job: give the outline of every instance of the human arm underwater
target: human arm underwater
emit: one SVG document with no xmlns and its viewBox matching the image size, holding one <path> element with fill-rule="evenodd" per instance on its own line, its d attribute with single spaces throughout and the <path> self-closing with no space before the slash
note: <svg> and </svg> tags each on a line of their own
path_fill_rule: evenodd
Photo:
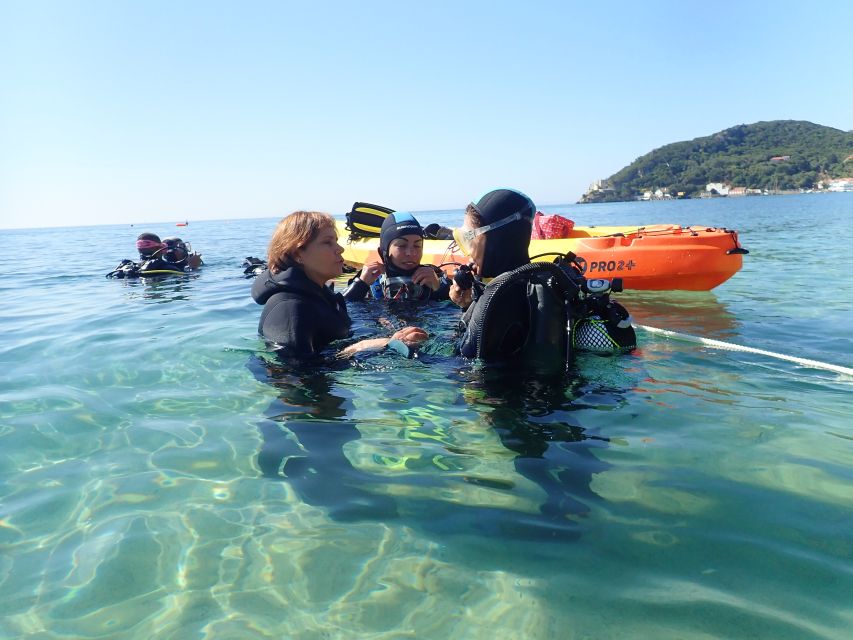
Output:
<svg viewBox="0 0 853 640">
<path fill-rule="evenodd" d="M 399 330 L 389 337 L 375 338 L 362 340 L 343 349 L 338 355 L 340 357 L 351 357 L 363 351 L 377 351 L 385 348 L 395 341 L 401 343 L 410 349 L 416 347 L 427 340 L 429 336 L 423 329 L 416 327 L 405 327 Z"/>
<path fill-rule="evenodd" d="M 329 341 L 318 329 L 315 320 L 298 310 L 299 301 L 287 300 L 278 304 L 273 310 L 273 321 L 263 324 L 263 336 L 273 344 L 275 349 L 283 356 L 302 360 L 322 355 L 327 348 L 334 348 L 337 341 Z M 338 358 L 348 358 L 365 351 L 377 351 L 385 348 L 395 341 L 402 343 L 406 348 L 413 349 L 428 339 L 428 335 L 424 330 L 417 327 L 406 327 L 387 337 L 363 339 L 342 349 L 333 355 Z"/>
</svg>

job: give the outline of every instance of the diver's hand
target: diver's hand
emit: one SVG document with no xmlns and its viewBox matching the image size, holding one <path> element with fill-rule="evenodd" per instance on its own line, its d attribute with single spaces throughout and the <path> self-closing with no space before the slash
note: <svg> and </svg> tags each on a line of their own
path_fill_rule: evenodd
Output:
<svg viewBox="0 0 853 640">
<path fill-rule="evenodd" d="M 471 304 L 473 300 L 473 288 L 462 289 L 456 282 L 452 282 L 448 293 L 450 300 L 463 309 L 467 309 Z"/>
<path fill-rule="evenodd" d="M 427 340 L 429 336 L 427 332 L 420 328 L 416 327 L 405 327 L 392 335 L 390 340 L 399 340 L 408 346 L 415 346 L 420 344 Z"/>
<path fill-rule="evenodd" d="M 412 275 L 412 279 L 413 283 L 427 287 L 433 291 L 439 290 L 440 282 L 439 277 L 434 268 L 433 267 L 424 265 L 417 268 Z"/>
<path fill-rule="evenodd" d="M 391 337 L 367 339 L 358 342 L 343 349 L 337 356 L 341 358 L 347 358 L 364 351 L 375 351 L 383 349 L 393 340 L 398 340 L 411 348 L 417 346 L 428 339 L 428 334 L 422 329 L 415 327 L 406 327 L 394 333 Z"/>
<path fill-rule="evenodd" d="M 367 263 L 363 266 L 358 278 L 368 285 L 372 285 L 384 272 L 384 267 L 383 263 L 379 261 Z"/>
</svg>

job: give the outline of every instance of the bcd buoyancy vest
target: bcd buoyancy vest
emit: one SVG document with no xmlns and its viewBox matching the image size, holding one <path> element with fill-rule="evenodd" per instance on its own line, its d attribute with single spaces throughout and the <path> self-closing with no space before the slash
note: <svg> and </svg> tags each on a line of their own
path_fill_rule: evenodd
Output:
<svg viewBox="0 0 853 640">
<path fill-rule="evenodd" d="M 554 263 L 535 262 L 503 274 L 491 281 L 463 319 L 468 332 L 460 350 L 463 356 L 489 361 L 521 360 L 539 363 L 570 362 L 575 350 L 612 353 L 631 350 L 635 347 L 636 338 L 628 311 L 607 296 L 583 295 L 582 279 Z"/>
<path fill-rule="evenodd" d="M 114 270 L 106 274 L 106 277 L 111 278 L 134 278 L 139 277 L 139 273 L 140 265 L 129 259 L 124 259 Z"/>
<path fill-rule="evenodd" d="M 133 278 L 177 274 L 182 274 L 186 272 L 185 268 L 182 264 L 169 263 L 159 258 L 154 258 L 145 260 L 140 263 L 136 263 L 128 259 L 123 260 L 114 270 L 106 275 L 106 277 L 115 278 Z"/>
<path fill-rule="evenodd" d="M 578 303 L 579 288 L 559 266 L 552 263 L 537 262 L 528 264 L 499 276 L 490 282 L 464 319 L 467 326 L 467 338 L 461 350 L 463 356 L 489 361 L 522 359 L 527 360 L 556 360 L 565 361 L 570 357 L 571 343 L 568 339 L 568 329 Z"/>
</svg>

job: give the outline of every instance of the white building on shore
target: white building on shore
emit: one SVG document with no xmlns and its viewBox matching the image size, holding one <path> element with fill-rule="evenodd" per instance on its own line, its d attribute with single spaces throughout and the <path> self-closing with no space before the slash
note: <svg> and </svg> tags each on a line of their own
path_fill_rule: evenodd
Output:
<svg viewBox="0 0 853 640">
<path fill-rule="evenodd" d="M 838 178 L 828 182 L 826 186 L 826 190 L 832 192 L 853 192 L 853 178 Z"/>
<path fill-rule="evenodd" d="M 709 183 L 706 185 L 705 190 L 707 193 L 711 193 L 715 191 L 720 195 L 724 196 L 729 194 L 730 185 L 725 183 L 717 182 L 713 183 Z"/>
</svg>

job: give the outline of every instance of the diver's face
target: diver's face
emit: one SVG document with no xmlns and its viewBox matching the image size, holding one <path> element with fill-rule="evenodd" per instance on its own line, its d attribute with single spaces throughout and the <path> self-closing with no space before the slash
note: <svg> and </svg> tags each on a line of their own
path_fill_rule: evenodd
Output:
<svg viewBox="0 0 853 640">
<path fill-rule="evenodd" d="M 466 248 L 468 257 L 473 261 L 475 274 L 482 266 L 485 253 L 485 234 L 478 234 L 471 239 Z M 464 223 L 464 227 L 468 229 L 476 229 L 481 226 L 470 216 L 466 214 Z"/>
<path fill-rule="evenodd" d="M 322 286 L 329 280 L 340 276 L 343 272 L 344 262 L 342 256 L 344 249 L 337 243 L 337 233 L 334 228 L 328 227 L 320 230 L 312 240 L 296 251 L 296 261 L 301 265 L 309 279 Z"/>
<path fill-rule="evenodd" d="M 394 239 L 390 244 L 388 248 L 388 256 L 392 264 L 399 269 L 404 270 L 411 270 L 416 268 L 420 265 L 423 254 L 423 238 L 415 234 L 410 234 Z"/>
</svg>

